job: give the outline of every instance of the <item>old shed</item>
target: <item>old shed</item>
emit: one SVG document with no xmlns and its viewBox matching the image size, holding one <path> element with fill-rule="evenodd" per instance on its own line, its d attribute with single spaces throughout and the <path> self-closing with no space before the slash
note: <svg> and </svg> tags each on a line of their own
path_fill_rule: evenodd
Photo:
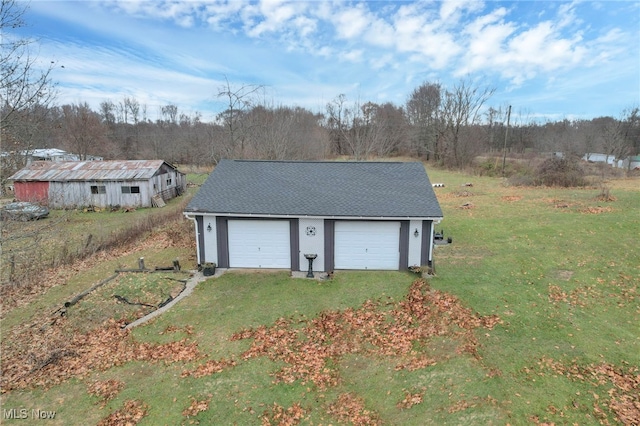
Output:
<svg viewBox="0 0 640 426">
<path fill-rule="evenodd" d="M 182 194 L 186 187 L 185 175 L 174 166 L 162 160 L 125 160 L 120 161 L 66 161 L 62 162 L 40 161 L 33 162 L 10 177 L 14 183 L 15 197 L 20 201 L 38 202 L 53 208 L 69 208 L 85 206 L 110 207 L 116 206 L 127 207 L 151 207 Z"/>
</svg>

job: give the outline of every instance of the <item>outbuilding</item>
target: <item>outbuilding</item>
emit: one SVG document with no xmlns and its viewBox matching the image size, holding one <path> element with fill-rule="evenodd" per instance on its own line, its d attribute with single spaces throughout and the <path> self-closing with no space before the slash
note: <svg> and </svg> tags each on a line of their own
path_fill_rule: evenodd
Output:
<svg viewBox="0 0 640 426">
<path fill-rule="evenodd" d="M 8 178 L 14 182 L 14 195 L 20 201 L 37 202 L 53 208 L 71 208 L 85 206 L 108 207 L 116 206 L 125 207 L 151 207 L 162 203 L 183 193 L 186 187 L 185 175 L 172 165 L 162 160 L 125 160 L 121 161 L 35 161 Z"/>
<path fill-rule="evenodd" d="M 185 215 L 195 222 L 198 263 L 212 262 L 223 268 L 272 268 L 305 271 L 308 265 L 305 255 L 316 255 L 312 269 L 326 272 L 343 269 L 372 270 L 405 270 L 411 266 L 432 266 L 434 224 L 444 217 L 423 164 L 418 162 L 325 162 L 221 160 L 185 209 Z"/>
</svg>

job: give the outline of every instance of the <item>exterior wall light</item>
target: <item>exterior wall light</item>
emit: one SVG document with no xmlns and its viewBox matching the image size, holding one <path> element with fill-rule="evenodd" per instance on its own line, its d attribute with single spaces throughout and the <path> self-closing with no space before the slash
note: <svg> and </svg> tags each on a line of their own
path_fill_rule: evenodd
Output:
<svg viewBox="0 0 640 426">
<path fill-rule="evenodd" d="M 416 238 L 419 237 L 420 234 L 419 233 L 418 229 L 416 228 L 414 232 L 414 235 Z"/>
<path fill-rule="evenodd" d="M 212 231 L 212 227 L 210 223 L 209 223 L 206 229 L 207 229 L 208 232 L 211 232 Z"/>
</svg>

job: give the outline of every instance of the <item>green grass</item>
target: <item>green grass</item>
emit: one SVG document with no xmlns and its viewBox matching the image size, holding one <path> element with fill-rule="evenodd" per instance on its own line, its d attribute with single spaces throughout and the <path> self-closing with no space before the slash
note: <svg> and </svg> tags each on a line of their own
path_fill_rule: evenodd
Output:
<svg viewBox="0 0 640 426">
<path fill-rule="evenodd" d="M 49 389 L 14 390 L 1 396 L 3 408 L 37 408 L 58 411 L 54 424 L 93 424 L 122 407 L 126 400 L 141 399 L 150 408 L 140 424 L 262 424 L 262 415 L 272 418 L 278 406 L 285 410 L 299 403 L 305 413 L 301 424 L 336 424 L 339 420 L 326 411 L 343 394 L 355 395 L 369 414 L 385 424 L 412 425 L 471 424 L 578 424 L 623 423 L 607 405 L 623 391 L 597 369 L 606 365 L 629 378 L 637 376 L 640 363 L 640 251 L 636 250 L 640 239 L 640 183 L 637 179 L 608 182 L 615 202 L 597 201 L 598 189 L 510 188 L 497 179 L 430 170 L 431 182 L 444 182 L 447 186 L 436 190 L 446 218 L 440 226 L 454 244 L 435 248 L 436 276 L 429 280 L 430 287 L 458 297 L 465 306 L 482 316 L 497 315 L 503 321 L 491 329 L 480 327 L 472 331 L 478 344 L 476 353 L 458 352 L 460 341 L 454 331 L 414 343 L 412 355 L 436 359 L 436 364 L 412 370 L 395 368 L 402 359 L 363 349 L 328 361 L 325 366 L 338 376 L 338 384 L 324 388 L 300 379 L 290 383 L 277 382 L 275 374 L 288 364 L 265 356 L 243 359 L 242 354 L 251 346 L 253 339 L 231 340 L 232 335 L 242 330 L 273 326 L 280 317 L 290 320 L 289 330 L 301 330 L 322 312 L 359 308 L 367 300 L 380 301 L 379 312 L 388 311 L 404 298 L 415 276 L 404 272 L 338 272 L 332 281 L 296 280 L 281 272 L 229 273 L 198 285 L 193 294 L 156 319 L 131 331 L 135 341 L 159 344 L 186 339 L 196 341 L 204 358 L 191 362 L 134 361 L 66 381 Z M 63 300 L 102 277 L 118 263 L 114 261 L 78 275 L 65 286 L 54 287 L 30 305 L 12 310 L 3 321 L 3 328 L 10 328 Z M 125 382 L 122 390 L 102 408 L 86 388 L 95 381 L 109 379 Z M 235 360 L 220 372 L 199 377 L 182 375 L 209 360 Z M 209 401 L 207 409 L 188 419 L 182 412 L 194 401 Z M 167 257 L 149 248 L 144 258 L 167 259 L 190 256 L 175 248 Z M 398 406 L 407 394 L 422 395 L 422 401 L 406 409 Z M 140 253 L 131 253 L 121 263 L 134 264 Z M 145 293 L 138 284 L 129 289 L 131 297 Z M 637 384 L 625 394 L 637 395 Z M 473 187 L 459 186 L 473 181 Z"/>
<path fill-rule="evenodd" d="M 0 257 L 3 267 L 0 271 L 0 285 L 11 282 L 21 285 L 32 282 L 44 269 L 64 265 L 80 258 L 85 258 L 106 247 L 111 248 L 126 240 L 135 238 L 167 220 L 173 220 L 176 214 L 181 215 L 183 208 L 206 176 L 202 174 L 188 174 L 187 179 L 191 184 L 184 195 L 168 200 L 165 208 L 146 208 L 112 211 L 108 209 L 99 209 L 95 211 L 89 211 L 85 208 L 66 210 L 52 209 L 46 219 L 28 222 L 10 221 L 0 221 L 2 251 Z M 9 274 L 13 268 L 14 275 Z"/>
</svg>

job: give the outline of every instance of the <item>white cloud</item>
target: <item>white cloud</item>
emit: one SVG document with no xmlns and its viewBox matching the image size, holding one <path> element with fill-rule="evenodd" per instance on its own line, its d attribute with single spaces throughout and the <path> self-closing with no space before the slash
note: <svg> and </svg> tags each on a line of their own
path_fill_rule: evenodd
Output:
<svg viewBox="0 0 640 426">
<path fill-rule="evenodd" d="M 421 58 L 423 62 L 435 69 L 444 69 L 454 57 L 458 55 L 461 49 L 454 39 L 454 35 L 441 28 L 439 23 L 429 12 L 417 4 L 411 4 L 400 8 L 398 12 L 393 18 L 393 23 L 396 33 L 396 51 L 410 53 L 415 60 Z"/>
<path fill-rule="evenodd" d="M 362 34 L 370 24 L 371 20 L 371 15 L 365 11 L 365 8 L 361 3 L 355 7 L 346 8 L 341 10 L 334 14 L 333 19 L 338 38 L 345 39 L 352 39 Z"/>
<path fill-rule="evenodd" d="M 351 50 L 344 52 L 340 54 L 340 58 L 343 60 L 356 63 L 362 61 L 363 57 L 363 51 L 361 50 L 357 49 L 355 50 Z"/>
<path fill-rule="evenodd" d="M 259 36 L 264 32 L 277 32 L 286 28 L 288 22 L 301 11 L 291 3 L 287 3 L 282 0 L 262 0 L 259 5 L 255 8 L 255 18 L 261 21 L 248 31 L 248 35 L 254 37 Z M 304 3 L 298 3 L 299 6 Z"/>
<path fill-rule="evenodd" d="M 441 2 L 440 13 L 440 18 L 444 23 L 453 24 L 459 21 L 463 11 L 472 12 L 481 11 L 484 7 L 484 2 L 477 0 L 445 0 Z"/>
<path fill-rule="evenodd" d="M 115 99 L 122 93 L 145 93 L 150 105 L 165 102 L 164 98 L 197 105 L 206 102 L 203 91 L 215 91 L 216 81 L 224 74 L 234 81 L 271 85 L 285 91 L 284 97 L 305 92 L 305 87 L 323 87 L 327 92 L 314 96 L 320 99 L 333 97 L 358 83 L 364 98 L 393 96 L 395 100 L 404 89 L 406 94 L 425 79 L 446 83 L 461 75 L 484 76 L 498 87 L 507 86 L 514 93 L 532 87 L 573 87 L 568 83 L 588 73 L 595 76 L 617 70 L 631 88 L 638 83 L 637 4 L 612 3 L 552 3 L 456 1 L 351 2 L 263 0 L 139 1 L 75 2 L 48 0 L 32 3 L 42 16 L 54 17 L 58 28 L 71 28 L 67 35 L 60 29 L 50 39 L 61 43 L 46 57 L 58 60 L 66 68 L 55 73 L 61 76 L 61 86 L 79 96 L 81 86 L 96 88 L 96 92 Z M 79 45 L 96 39 L 105 45 L 89 45 L 81 52 Z M 306 86 L 297 90 L 290 88 L 294 83 Z"/>
</svg>

